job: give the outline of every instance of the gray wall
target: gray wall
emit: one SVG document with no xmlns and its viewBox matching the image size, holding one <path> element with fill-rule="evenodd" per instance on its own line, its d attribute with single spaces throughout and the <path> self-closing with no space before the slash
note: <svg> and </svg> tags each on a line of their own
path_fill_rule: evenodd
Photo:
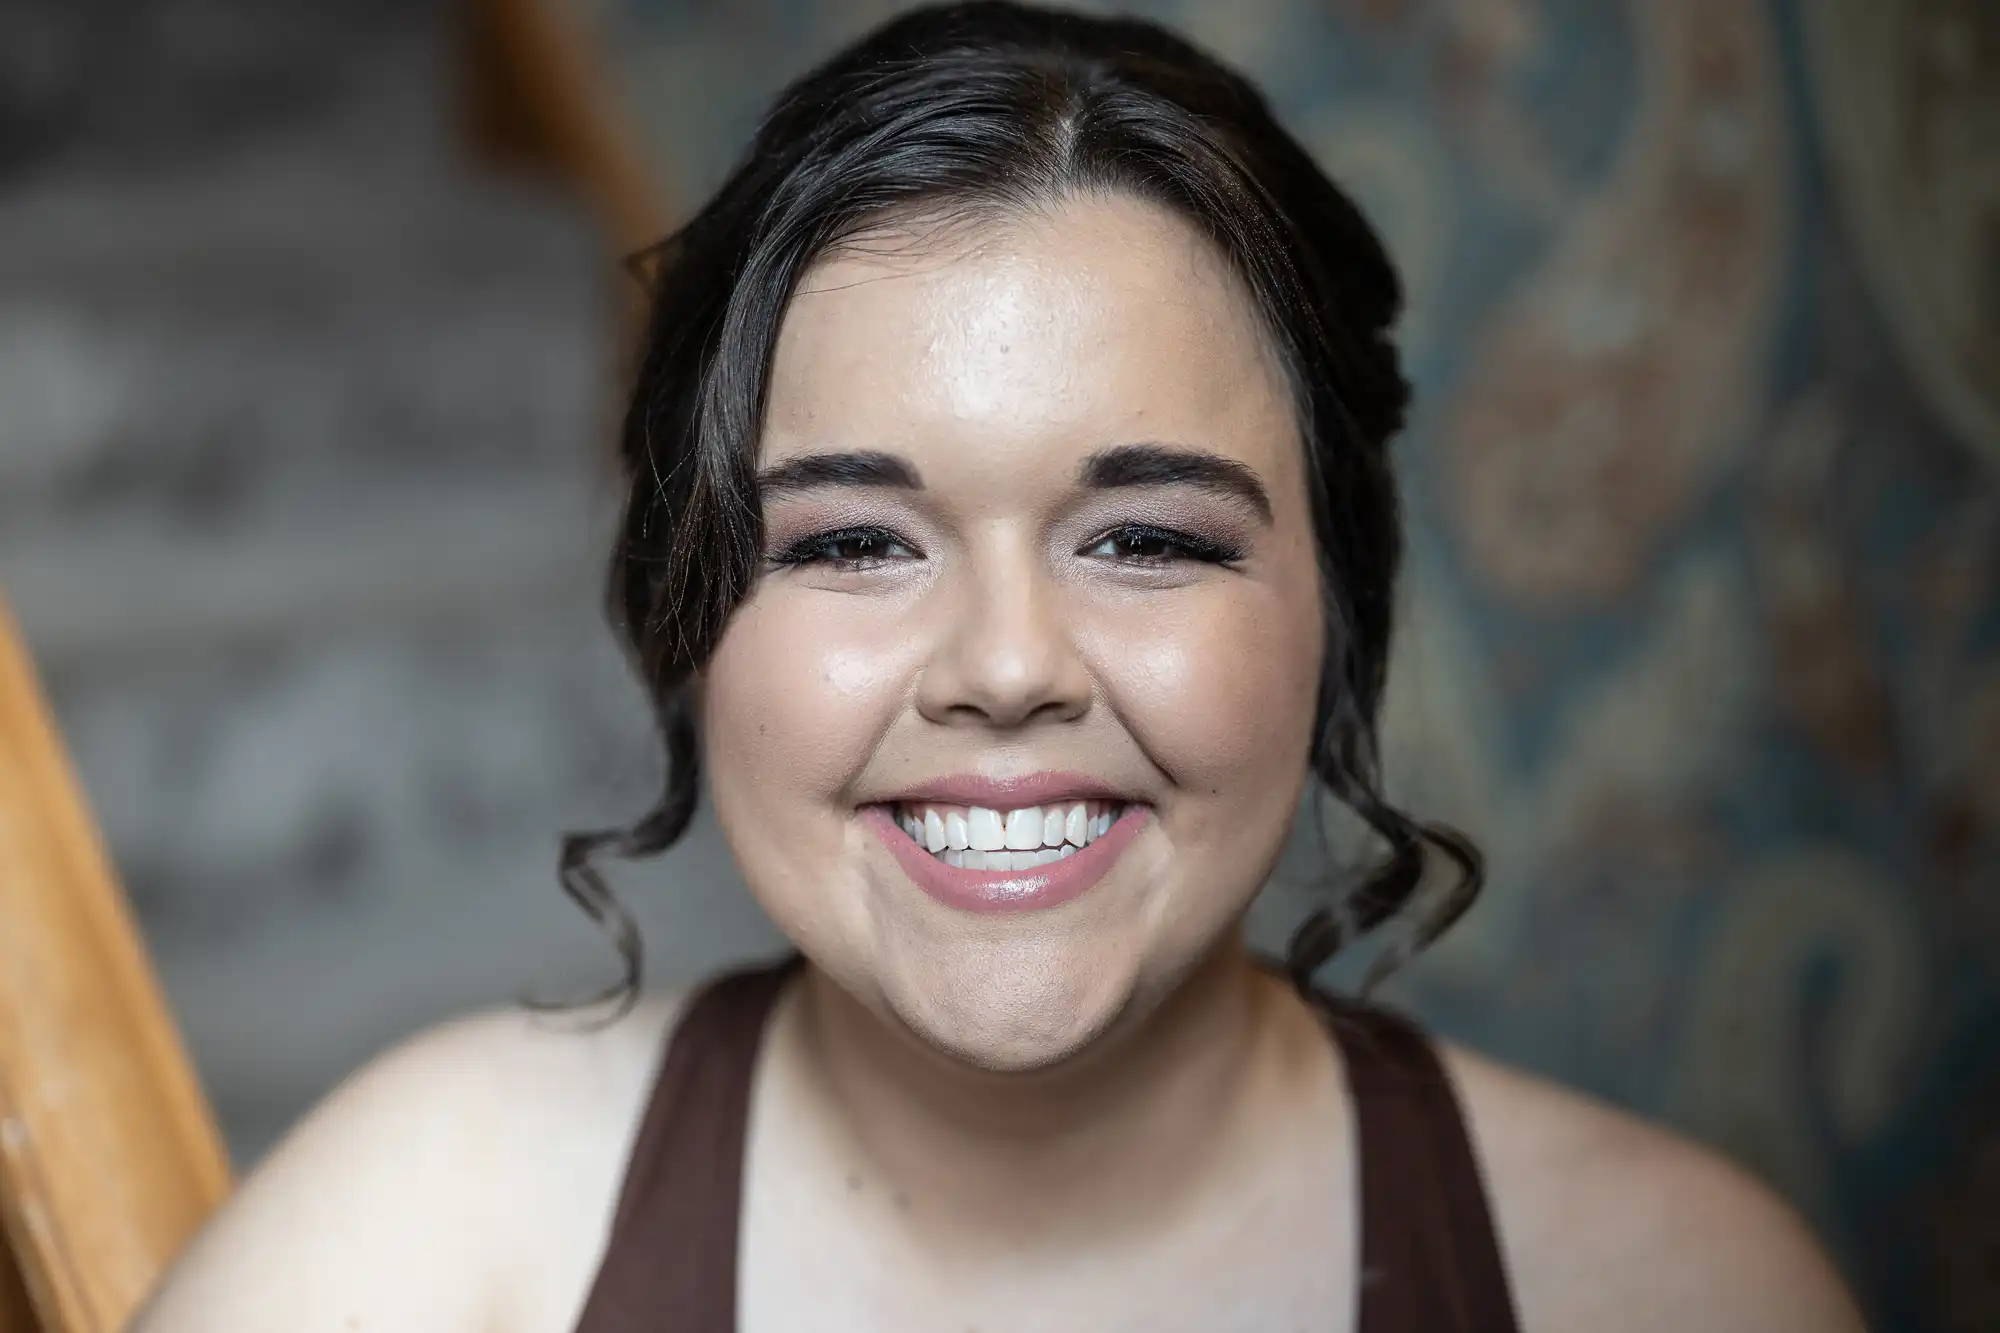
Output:
<svg viewBox="0 0 2000 1333">
<path fill-rule="evenodd" d="M 610 951 L 560 895 L 553 873 L 559 831 L 636 814 L 657 774 L 648 715 L 597 615 L 596 582 L 612 501 L 599 465 L 614 405 L 617 280 L 590 218 L 532 185 L 471 175 L 451 138 L 451 80 L 437 15 L 420 6 L 173 4 L 98 7 L 0 19 L 0 49 L 40 48 L 38 95 L 2 101 L 7 162 L 0 180 L 0 571 L 239 1163 L 246 1164 L 343 1072 L 383 1044 L 443 1014 L 533 991 L 574 994 L 612 975 Z M 775 945 L 705 823 L 678 854 L 621 880 L 647 924 L 655 978 L 687 979 L 722 958 Z"/>
</svg>

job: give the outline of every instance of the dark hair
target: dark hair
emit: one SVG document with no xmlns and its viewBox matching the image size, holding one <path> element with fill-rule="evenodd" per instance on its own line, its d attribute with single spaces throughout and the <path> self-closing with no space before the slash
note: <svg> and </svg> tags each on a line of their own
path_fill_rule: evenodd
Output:
<svg viewBox="0 0 2000 1333">
<path fill-rule="evenodd" d="M 1301 989 L 1344 943 L 1399 914 L 1416 894 L 1431 846 L 1453 862 L 1457 877 L 1376 961 L 1369 984 L 1430 942 L 1471 904 L 1483 876 L 1480 854 L 1457 832 L 1412 820 L 1382 798 L 1376 725 L 1390 642 L 1393 587 L 1402 549 L 1399 500 L 1385 444 L 1402 427 L 1409 391 L 1387 331 L 1401 304 L 1397 277 L 1379 241 L 1353 204 L 1280 126 L 1249 82 L 1162 27 L 1135 19 L 1090 17 L 1003 2 L 921 9 L 887 23 L 785 89 L 716 196 L 677 232 L 650 251 L 652 307 L 620 444 L 629 497 L 609 571 L 608 614 L 656 706 L 668 764 L 658 805 L 629 828 L 572 834 L 563 843 L 560 878 L 571 897 L 616 938 L 624 977 L 599 998 L 631 1000 L 641 973 L 638 932 L 593 865 L 598 854 L 641 857 L 666 849 L 683 834 L 697 806 L 698 754 L 687 686 L 756 578 L 763 532 L 753 461 L 780 321 L 803 273 L 832 248 L 882 220 L 914 212 L 981 218 L 1085 193 L 1123 193 L 1158 203 L 1193 224 L 1227 257 L 1251 294 L 1290 375 L 1305 449 L 1327 631 L 1310 764 L 1327 789 L 1387 843 L 1387 855 L 1302 923 L 1291 940 L 1285 966 Z"/>
</svg>

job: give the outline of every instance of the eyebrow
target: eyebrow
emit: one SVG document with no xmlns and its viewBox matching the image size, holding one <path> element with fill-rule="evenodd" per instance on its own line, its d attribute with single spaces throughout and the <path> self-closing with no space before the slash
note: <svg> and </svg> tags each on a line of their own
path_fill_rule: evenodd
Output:
<svg viewBox="0 0 2000 1333">
<path fill-rule="evenodd" d="M 922 479 L 912 464 L 896 455 L 875 451 L 814 453 L 792 458 L 760 470 L 756 480 L 760 495 L 769 497 L 829 487 L 894 488 L 912 490 L 924 490 Z"/>
<path fill-rule="evenodd" d="M 1238 460 L 1190 447 L 1144 442 L 1114 446 L 1089 455 L 1079 468 L 1079 483 L 1087 489 L 1100 490 L 1155 486 L 1186 486 L 1232 498 L 1244 504 L 1266 523 L 1272 520 L 1272 507 L 1265 487 L 1252 469 Z M 757 490 L 766 498 L 825 488 L 887 488 L 920 491 L 925 487 L 917 468 L 898 455 L 877 451 L 814 453 L 791 458 L 758 471 Z"/>
<path fill-rule="evenodd" d="M 1155 443 L 1132 443 L 1099 451 L 1086 458 L 1080 470 L 1080 484 L 1091 489 L 1155 486 L 1187 486 L 1232 498 L 1244 503 L 1268 524 L 1274 515 L 1266 488 L 1252 469 L 1240 461 L 1199 449 Z"/>
</svg>

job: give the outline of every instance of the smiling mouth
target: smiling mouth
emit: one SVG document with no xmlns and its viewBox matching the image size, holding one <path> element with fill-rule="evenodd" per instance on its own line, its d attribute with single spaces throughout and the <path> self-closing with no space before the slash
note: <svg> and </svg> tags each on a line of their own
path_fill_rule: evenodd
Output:
<svg viewBox="0 0 2000 1333">
<path fill-rule="evenodd" d="M 1058 906 L 1085 893 L 1102 880 L 1148 823 L 1149 805 L 1097 798 L 1012 808 L 999 808 L 928 801 L 904 801 L 863 806 L 859 813 L 917 888 L 948 907 L 978 913 L 1030 911 Z"/>
<path fill-rule="evenodd" d="M 1124 804 L 1097 799 L 1008 809 L 933 803 L 897 803 L 893 808 L 895 822 L 912 842 L 942 863 L 955 868 L 992 871 L 1027 870 L 1073 856 L 1108 832 L 1125 808 Z"/>
</svg>

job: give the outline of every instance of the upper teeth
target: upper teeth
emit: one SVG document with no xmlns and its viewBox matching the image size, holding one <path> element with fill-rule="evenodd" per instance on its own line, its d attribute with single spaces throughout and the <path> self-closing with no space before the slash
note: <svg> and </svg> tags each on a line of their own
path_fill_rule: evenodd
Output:
<svg viewBox="0 0 2000 1333">
<path fill-rule="evenodd" d="M 925 804 L 903 806 L 898 811 L 900 824 L 912 839 L 951 865 L 979 869 L 1021 869 L 1066 857 L 1106 832 L 1116 817 L 1118 807 L 1106 802 L 1074 802 L 1004 811 L 989 808 Z"/>
</svg>

